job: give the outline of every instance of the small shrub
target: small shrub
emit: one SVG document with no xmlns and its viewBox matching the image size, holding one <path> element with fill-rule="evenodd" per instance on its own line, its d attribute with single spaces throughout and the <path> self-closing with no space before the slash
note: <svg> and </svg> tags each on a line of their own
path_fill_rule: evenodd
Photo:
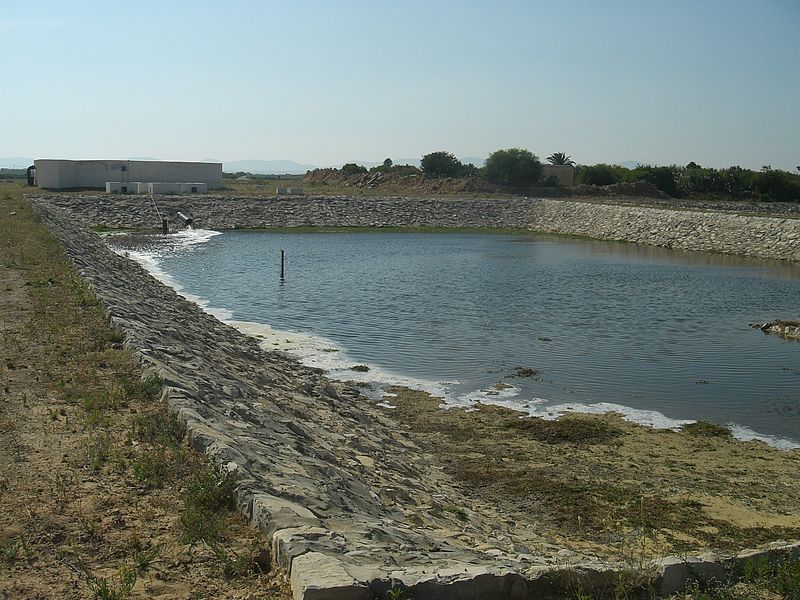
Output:
<svg viewBox="0 0 800 600">
<path fill-rule="evenodd" d="M 215 512 L 233 508 L 234 494 L 236 483 L 234 474 L 225 472 L 221 469 L 213 465 L 209 465 L 193 477 L 188 486 L 185 501 L 187 506 L 191 505 Z"/>
<path fill-rule="evenodd" d="M 190 504 L 186 504 L 180 518 L 183 542 L 192 543 L 199 541 L 212 541 L 218 537 L 221 526 L 221 520 L 220 516 L 213 512 L 203 508 Z"/>
<path fill-rule="evenodd" d="M 155 399 L 160 393 L 163 381 L 158 375 L 148 375 L 145 379 L 138 381 L 133 381 L 129 379 L 123 380 L 123 391 L 126 398 L 132 398 L 139 397 L 151 400 Z"/>
<path fill-rule="evenodd" d="M 137 480 L 148 488 L 161 488 L 167 480 L 169 472 L 168 457 L 163 447 L 157 447 L 148 452 L 144 452 L 135 459 L 132 464 L 132 468 Z"/>
<path fill-rule="evenodd" d="M 134 439 L 152 444 L 173 444 L 184 437 L 185 429 L 175 415 L 168 413 L 166 409 L 162 408 L 156 412 L 140 413 L 131 418 L 131 434 Z"/>
<path fill-rule="evenodd" d="M 217 467 L 209 465 L 193 477 L 188 485 L 184 501 L 184 509 L 180 519 L 183 532 L 183 537 L 186 542 L 191 543 L 202 540 L 213 541 L 218 536 L 221 523 L 220 511 L 233 508 L 234 492 L 236 484 L 234 474 L 226 473 Z"/>
<path fill-rule="evenodd" d="M 582 166 L 577 169 L 576 174 L 576 181 L 581 184 L 604 186 L 618 183 L 627 171 L 624 167 L 619 167 L 601 163 L 591 166 Z"/>
</svg>

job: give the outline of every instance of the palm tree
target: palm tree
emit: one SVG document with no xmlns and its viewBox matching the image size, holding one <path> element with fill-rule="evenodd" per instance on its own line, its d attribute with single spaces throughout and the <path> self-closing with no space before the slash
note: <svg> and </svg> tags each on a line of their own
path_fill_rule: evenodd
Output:
<svg viewBox="0 0 800 600">
<path fill-rule="evenodd" d="M 571 158 L 571 157 L 562 152 L 557 152 L 550 155 L 547 159 L 552 165 L 559 165 L 574 166 L 575 162 Z"/>
</svg>

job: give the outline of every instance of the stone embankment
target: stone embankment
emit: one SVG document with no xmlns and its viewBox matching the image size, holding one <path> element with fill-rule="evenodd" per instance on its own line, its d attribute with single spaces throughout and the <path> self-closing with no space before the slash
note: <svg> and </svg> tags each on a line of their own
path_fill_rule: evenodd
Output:
<svg viewBox="0 0 800 600">
<path fill-rule="evenodd" d="M 620 566 L 569 553 L 570 569 L 563 568 L 563 546 L 541 538 L 533 527 L 519 526 L 492 507 L 467 497 L 403 429 L 352 386 L 327 380 L 322 374 L 281 355 L 263 350 L 255 340 L 215 319 L 150 276 L 139 265 L 110 251 L 98 236 L 86 230 L 87 224 L 139 227 L 152 225 L 152 209 L 138 199 L 60 197 L 32 201 L 45 223 L 62 242 L 71 261 L 102 302 L 112 323 L 124 333 L 126 344 L 147 371 L 164 379 L 164 399 L 186 425 L 190 443 L 239 476 L 238 501 L 241 512 L 271 536 L 273 557 L 288 570 L 296 599 L 371 599 L 398 585 L 411 590 L 417 600 L 456 598 L 557 598 L 580 581 L 591 587 L 611 586 Z M 221 228 L 234 225 L 342 224 L 359 214 L 358 224 L 466 224 L 456 205 L 446 201 L 387 201 L 363 215 L 345 200 L 308 200 L 297 202 L 185 198 L 160 201 L 161 210 L 190 212 L 201 226 Z M 668 558 L 654 564 L 655 587 L 664 593 L 679 589 L 689 576 L 719 576 L 724 569 L 715 555 L 692 558 Z M 523 215 L 513 201 L 474 203 L 472 219 L 484 226 L 534 222 L 538 202 L 528 201 Z M 411 223 L 384 214 L 399 202 Z M 800 543 L 772 551 L 800 556 Z M 282 206 L 283 217 L 257 206 Z M 54 205 L 74 202 L 71 211 L 59 209 Z M 422 214 L 435 215 L 439 221 L 432 223 Z M 732 559 L 741 564 L 750 554 Z"/>
<path fill-rule="evenodd" d="M 695 210 L 614 204 L 610 201 L 518 198 L 466 199 L 430 199 L 350 197 L 256 198 L 220 196 L 157 197 L 158 210 L 176 227 L 182 224 L 177 212 L 189 214 L 197 227 L 213 229 L 236 229 L 290 227 L 430 227 L 453 228 L 519 228 L 542 232 L 583 236 L 597 239 L 622 241 L 687 250 L 713 252 L 761 258 L 800 261 L 800 220 L 783 205 L 787 212 L 779 215 L 763 216 L 747 214 L 754 205 L 730 203 L 713 205 L 720 210 Z M 95 195 L 61 195 L 47 197 L 46 203 L 67 208 L 87 226 L 101 225 L 113 228 L 156 228 L 160 226 L 160 218 L 152 201 L 147 197 Z"/>
</svg>

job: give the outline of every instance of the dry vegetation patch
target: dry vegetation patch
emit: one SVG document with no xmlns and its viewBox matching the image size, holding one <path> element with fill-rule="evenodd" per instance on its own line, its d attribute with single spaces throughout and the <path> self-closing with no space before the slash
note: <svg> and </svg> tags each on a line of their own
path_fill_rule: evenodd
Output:
<svg viewBox="0 0 800 600">
<path fill-rule="evenodd" d="M 530 417 L 498 406 L 480 405 L 473 411 L 440 408 L 440 400 L 423 393 L 395 387 L 394 415 L 464 486 L 469 495 L 503 509 L 521 527 L 532 526 L 569 548 L 602 556 L 619 556 L 632 538 L 647 538 L 648 552 L 655 556 L 713 549 L 732 552 L 772 541 L 800 539 L 800 451 L 783 452 L 759 442 L 735 441 L 725 427 L 700 422 L 680 432 L 651 429 L 626 422 L 617 415 L 566 415 L 552 422 Z"/>
</svg>

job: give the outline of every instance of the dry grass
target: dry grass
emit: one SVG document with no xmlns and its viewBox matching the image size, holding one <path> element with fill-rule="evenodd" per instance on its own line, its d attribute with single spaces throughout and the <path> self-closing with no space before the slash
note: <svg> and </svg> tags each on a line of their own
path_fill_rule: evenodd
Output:
<svg viewBox="0 0 800 600">
<path fill-rule="evenodd" d="M 122 335 L 108 326 L 100 305 L 66 261 L 62 250 L 22 199 L 23 185 L 0 183 L 0 340 L 0 529 L 0 597 L 24 598 L 290 598 L 284 574 L 271 568 L 267 540 L 253 530 L 226 503 L 209 506 L 192 500 L 209 477 L 215 476 L 201 456 L 181 444 L 182 430 L 160 402 L 160 381 L 151 377 L 143 380 L 139 368 L 121 344 Z M 192 525 L 206 533 L 188 536 L 182 518 L 190 505 L 201 506 Z"/>
</svg>

